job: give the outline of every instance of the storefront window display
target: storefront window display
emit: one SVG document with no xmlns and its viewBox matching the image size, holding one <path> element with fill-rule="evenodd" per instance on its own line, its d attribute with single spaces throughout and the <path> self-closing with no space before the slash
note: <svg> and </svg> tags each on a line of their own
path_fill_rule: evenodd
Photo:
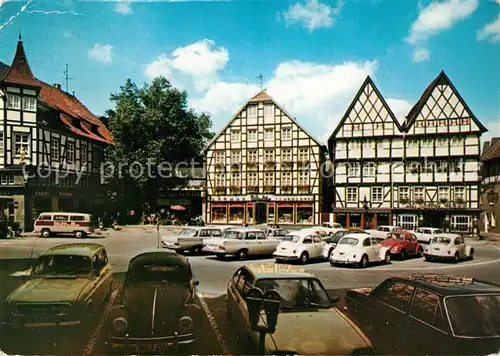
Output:
<svg viewBox="0 0 500 356">
<path fill-rule="evenodd" d="M 275 209 L 274 204 L 269 204 L 268 207 L 268 213 L 267 222 L 270 223 L 275 223 Z"/>
<path fill-rule="evenodd" d="M 313 222 L 313 207 L 311 206 L 297 206 L 297 211 L 296 209 L 297 217 L 297 224 L 312 224 Z"/>
<path fill-rule="evenodd" d="M 246 223 L 254 223 L 254 209 L 253 205 L 248 205 L 247 208 Z"/>
<path fill-rule="evenodd" d="M 293 224 L 293 206 L 285 205 L 281 206 L 278 206 L 278 223 L 285 224 L 290 223 L 288 224 Z"/>
<path fill-rule="evenodd" d="M 361 228 L 361 214 L 357 213 L 354 213 L 350 215 L 350 227 L 357 228 Z"/>
<path fill-rule="evenodd" d="M 231 206 L 229 210 L 230 211 L 229 216 L 229 222 L 236 222 L 240 223 L 243 222 L 244 218 L 244 206 Z"/>
<path fill-rule="evenodd" d="M 346 215 L 345 213 L 337 213 L 336 215 L 335 222 L 339 223 L 340 224 L 345 227 L 347 226 L 347 222 Z"/>
<path fill-rule="evenodd" d="M 227 222 L 227 208 L 224 206 L 218 206 L 212 208 L 212 215 L 211 213 L 212 218 L 212 222 Z"/>
</svg>

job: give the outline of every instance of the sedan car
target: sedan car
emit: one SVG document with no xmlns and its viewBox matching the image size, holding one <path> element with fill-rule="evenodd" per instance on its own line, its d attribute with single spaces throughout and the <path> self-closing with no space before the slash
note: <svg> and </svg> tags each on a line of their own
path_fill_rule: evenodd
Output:
<svg viewBox="0 0 500 356">
<path fill-rule="evenodd" d="M 40 329 L 70 327 L 78 327 L 86 324 L 99 309 L 102 303 L 111 292 L 112 280 L 111 266 L 108 262 L 107 254 L 105 248 L 101 244 L 71 243 L 52 247 L 41 254 L 32 268 L 29 280 L 24 283 L 12 292 L 5 300 L 4 315 L 2 323 L 5 329 L 22 331 L 26 329 Z"/>
<path fill-rule="evenodd" d="M 195 303 L 195 286 L 199 284 L 193 280 L 190 264 L 185 257 L 174 252 L 156 250 L 139 254 L 130 260 L 122 290 L 122 298 L 121 303 L 110 310 L 106 317 L 106 326 L 108 331 L 106 343 L 110 351 L 121 351 L 125 353 L 161 353 L 184 346 L 192 345 L 195 341 L 199 331 L 201 310 Z"/>
<path fill-rule="evenodd" d="M 321 258 L 323 247 L 326 243 L 319 236 L 308 230 L 303 230 L 301 231 L 293 232 L 286 235 L 276 248 L 273 254 L 273 256 L 277 262 L 288 261 L 299 261 L 303 264 L 308 263 L 310 259 Z"/>
<path fill-rule="evenodd" d="M 450 234 L 446 233 L 434 237 L 431 241 L 429 246 L 425 247 L 424 251 L 425 261 L 435 261 L 439 260 L 452 261 L 456 263 L 464 259 L 474 259 L 474 248 L 466 243 L 463 237 L 457 234 Z"/>
<path fill-rule="evenodd" d="M 247 305 L 245 298 L 247 291 L 255 286 L 265 292 L 272 289 L 277 290 L 281 298 L 281 303 L 275 332 L 265 336 L 264 355 L 367 355 L 374 354 L 371 342 L 357 326 L 343 313 L 333 305 L 338 299 L 330 299 L 319 279 L 305 269 L 293 266 L 269 264 L 252 264 L 239 268 L 228 283 L 226 298 L 227 315 L 231 325 L 240 336 L 240 343 L 245 343 L 247 350 L 246 354 L 257 354 L 259 338 L 259 333 L 251 330 Z"/>
<path fill-rule="evenodd" d="M 322 253 L 322 257 L 325 259 L 329 259 L 331 254 L 337 245 L 340 238 L 346 235 L 347 234 L 349 234 L 349 230 L 345 229 L 336 229 L 336 231 L 330 236 L 325 240 L 325 245 L 323 246 Z"/>
<path fill-rule="evenodd" d="M 500 349 L 500 286 L 466 277 L 435 274 L 416 274 L 388 278 L 375 288 L 352 289 L 346 293 L 347 312 L 372 340 L 381 354 L 422 355 L 478 355 L 497 354 Z"/>
<path fill-rule="evenodd" d="M 389 250 L 392 256 L 396 256 L 403 260 L 408 256 L 423 256 L 423 249 L 417 240 L 416 236 L 412 232 L 406 231 L 401 232 L 397 232 L 391 233 L 390 237 L 389 237 L 381 242 L 381 245 L 389 248 Z"/>
<path fill-rule="evenodd" d="M 414 232 L 419 242 L 428 243 L 437 235 L 443 234 L 443 230 L 438 228 L 422 227 L 419 228 L 414 231 L 416 232 Z"/>
<path fill-rule="evenodd" d="M 391 259 L 391 256 L 388 248 L 380 244 L 379 240 L 366 233 L 358 233 L 356 234 L 350 234 L 346 235 L 340 239 L 337 246 L 333 251 L 330 258 L 331 265 L 355 265 L 361 268 L 366 268 L 372 262 L 379 262 L 390 263 Z"/>
</svg>

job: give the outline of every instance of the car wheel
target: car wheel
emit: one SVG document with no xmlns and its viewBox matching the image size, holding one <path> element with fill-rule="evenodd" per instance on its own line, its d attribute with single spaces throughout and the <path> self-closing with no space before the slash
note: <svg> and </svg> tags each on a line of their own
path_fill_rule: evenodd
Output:
<svg viewBox="0 0 500 356">
<path fill-rule="evenodd" d="M 386 252 L 384 260 L 385 265 L 386 264 L 390 264 L 391 262 L 391 256 L 389 252 Z"/>
<path fill-rule="evenodd" d="M 85 233 L 82 231 L 76 231 L 75 233 L 75 237 L 78 238 L 83 238 L 85 237 Z"/>
<path fill-rule="evenodd" d="M 359 264 L 359 267 L 362 268 L 366 268 L 368 266 L 369 262 L 368 256 L 367 255 L 363 255 L 361 260 Z"/>
<path fill-rule="evenodd" d="M 223 260 L 225 257 L 225 255 L 223 254 L 217 254 L 216 257 L 218 260 Z"/>
<path fill-rule="evenodd" d="M 417 255 L 418 257 L 422 257 L 423 255 L 423 249 L 420 247 L 418 250 Z"/>
<path fill-rule="evenodd" d="M 459 259 L 459 255 L 457 251 L 454 256 L 454 263 L 458 263 L 460 258 Z"/>
<path fill-rule="evenodd" d="M 332 256 L 333 250 L 333 248 L 329 250 L 328 255 L 328 259 L 330 260 Z"/>
<path fill-rule="evenodd" d="M 309 254 L 307 252 L 303 252 L 300 256 L 300 262 L 303 264 L 307 264 L 309 260 Z"/>
<path fill-rule="evenodd" d="M 469 259 L 472 260 L 474 259 L 474 249 L 471 249 L 469 255 Z"/>
<path fill-rule="evenodd" d="M 401 260 L 405 260 L 406 258 L 406 251 L 403 249 L 400 253 L 400 258 Z"/>
<path fill-rule="evenodd" d="M 45 228 L 41 230 L 41 236 L 45 238 L 51 237 L 50 236 L 50 230 Z"/>
<path fill-rule="evenodd" d="M 425 257 L 425 261 L 429 262 L 433 259 L 431 257 L 427 256 Z"/>
<path fill-rule="evenodd" d="M 201 246 L 194 246 L 191 250 L 192 254 L 201 254 L 202 250 L 203 247 Z"/>
<path fill-rule="evenodd" d="M 241 261 L 247 260 L 246 259 L 248 255 L 248 254 L 247 250 L 243 250 L 245 249 L 238 251 L 236 254 L 237 259 Z"/>
</svg>

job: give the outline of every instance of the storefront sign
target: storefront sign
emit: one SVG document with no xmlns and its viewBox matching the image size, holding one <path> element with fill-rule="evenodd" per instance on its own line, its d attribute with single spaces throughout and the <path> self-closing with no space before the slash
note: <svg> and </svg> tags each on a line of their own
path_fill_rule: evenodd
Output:
<svg viewBox="0 0 500 356">
<path fill-rule="evenodd" d="M 251 197 L 250 199 L 255 202 L 259 201 L 262 202 L 269 202 L 271 201 L 271 197 L 267 196 L 251 195 Z"/>
<path fill-rule="evenodd" d="M 70 192 L 59 192 L 59 196 L 62 197 L 72 197 L 72 193 Z"/>
<path fill-rule="evenodd" d="M 280 196 L 272 195 L 257 195 L 235 196 L 220 196 L 211 196 L 211 201 L 224 201 L 233 202 L 237 201 L 258 202 L 288 202 L 307 201 L 314 202 L 314 196 L 292 195 L 278 195 Z"/>
<path fill-rule="evenodd" d="M 37 196 L 44 197 L 48 197 L 50 196 L 49 192 L 42 192 L 38 191 L 37 193 L 36 191 L 34 195 Z"/>
</svg>

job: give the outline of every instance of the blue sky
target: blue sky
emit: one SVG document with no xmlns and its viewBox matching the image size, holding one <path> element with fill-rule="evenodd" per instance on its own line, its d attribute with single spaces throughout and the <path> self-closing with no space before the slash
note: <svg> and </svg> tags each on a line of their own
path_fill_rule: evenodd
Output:
<svg viewBox="0 0 500 356">
<path fill-rule="evenodd" d="M 260 90 L 260 81 L 256 77 L 262 74 L 265 88 L 281 104 L 312 134 L 320 140 L 326 140 L 341 118 L 366 75 L 370 74 L 398 118 L 402 120 L 425 88 L 441 70 L 445 71 L 476 115 L 490 130 L 487 136 L 500 134 L 500 4 L 493 0 L 392 1 L 388 0 L 228 1 L 145 1 L 48 1 L 40 0 L 10 1 L 0 0 L 0 61 L 11 63 L 20 29 L 31 67 L 37 77 L 50 83 L 64 83 L 64 65 L 69 63 L 70 89 L 97 115 L 112 107 L 109 94 L 117 91 L 128 77 L 140 84 L 148 82 L 155 76 L 164 75 L 175 85 L 188 91 L 191 105 L 196 110 L 209 112 L 214 122 L 214 130 L 218 131 L 250 97 Z"/>
</svg>

